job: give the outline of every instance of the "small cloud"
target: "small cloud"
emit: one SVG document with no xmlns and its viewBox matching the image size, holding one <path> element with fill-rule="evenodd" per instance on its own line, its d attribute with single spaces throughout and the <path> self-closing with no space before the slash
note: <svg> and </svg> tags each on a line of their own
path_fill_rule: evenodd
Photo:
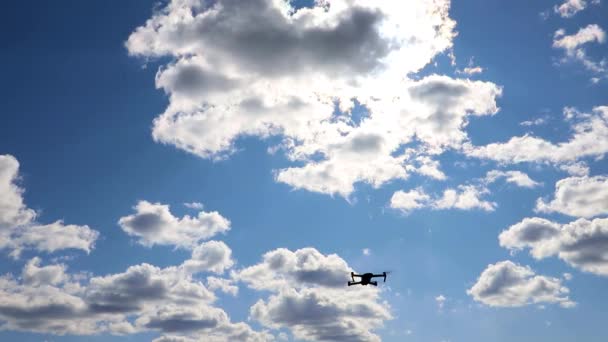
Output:
<svg viewBox="0 0 608 342">
<path fill-rule="evenodd" d="M 446 303 L 447 298 L 441 294 L 439 296 L 435 297 L 435 300 L 438 306 L 439 311 L 442 311 L 444 307 L 445 301 Z"/>
<path fill-rule="evenodd" d="M 184 206 L 190 209 L 202 210 L 204 207 L 204 205 L 202 203 L 198 202 L 191 202 L 189 203 L 183 203 Z"/>
</svg>

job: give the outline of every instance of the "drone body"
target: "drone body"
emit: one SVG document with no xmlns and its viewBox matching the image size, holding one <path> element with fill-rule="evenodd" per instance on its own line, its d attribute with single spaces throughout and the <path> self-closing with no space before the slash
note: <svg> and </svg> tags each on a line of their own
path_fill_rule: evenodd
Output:
<svg viewBox="0 0 608 342">
<path fill-rule="evenodd" d="M 351 276 L 352 280 L 348 282 L 348 286 L 355 285 L 361 285 L 366 286 L 369 284 L 376 286 L 377 286 L 377 281 L 372 281 L 372 278 L 380 277 L 384 277 L 384 282 L 386 282 L 386 271 L 381 274 L 366 273 L 364 274 L 356 274 L 353 272 L 351 272 Z M 355 281 L 354 277 L 357 277 L 361 279 L 360 281 Z"/>
</svg>

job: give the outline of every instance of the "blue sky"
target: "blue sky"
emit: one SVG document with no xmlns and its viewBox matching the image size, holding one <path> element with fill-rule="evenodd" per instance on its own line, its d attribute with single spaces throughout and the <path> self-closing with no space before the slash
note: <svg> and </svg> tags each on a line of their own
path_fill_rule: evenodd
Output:
<svg viewBox="0 0 608 342">
<path fill-rule="evenodd" d="M 341 340 L 368 341 L 603 341 L 608 337 L 603 327 L 608 251 L 608 122 L 607 4 L 603 1 L 429 1 L 393 2 L 345 1 L 293 2 L 290 7 L 278 0 L 200 2 L 179 0 L 109 3 L 98 1 L 8 5 L 0 33 L 3 44 L 2 121 L 0 128 L 0 297 L 0 340 L 51 341 Z M 351 271 L 392 272 L 378 288 L 345 286 Z"/>
</svg>

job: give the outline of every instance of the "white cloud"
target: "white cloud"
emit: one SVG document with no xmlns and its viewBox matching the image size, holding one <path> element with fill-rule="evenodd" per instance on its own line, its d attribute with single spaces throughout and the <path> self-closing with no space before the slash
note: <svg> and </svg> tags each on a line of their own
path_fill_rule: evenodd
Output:
<svg viewBox="0 0 608 342">
<path fill-rule="evenodd" d="M 608 176 L 597 176 L 591 177 L 585 176 L 583 177 L 571 177 L 563 179 L 557 182 L 554 199 L 547 203 L 542 199 L 538 199 L 535 210 L 539 212 L 558 212 L 569 216 L 590 218 L 595 216 L 604 215 L 608 215 Z"/>
<path fill-rule="evenodd" d="M 504 261 L 494 264 L 490 264 L 482 273 L 475 284 L 466 292 L 475 300 L 489 306 L 502 307 L 518 307 L 531 304 L 548 303 L 558 304 L 563 307 L 571 307 L 575 305 L 568 297 L 569 289 L 563 286 L 560 279 L 535 274 L 533 270 L 526 266 L 522 266 L 509 261 Z"/>
<path fill-rule="evenodd" d="M 487 211 L 492 211 L 496 209 L 497 203 L 481 199 L 482 196 L 490 192 L 485 186 L 467 185 L 459 185 L 456 189 L 452 188 L 445 189 L 441 196 L 432 197 L 424 193 L 422 189 L 416 189 L 405 192 L 400 190 L 394 193 L 389 204 L 391 208 L 407 213 L 415 209 L 426 208 L 430 208 L 434 210 L 446 210 L 450 209 L 469 210 L 477 209 Z"/>
<path fill-rule="evenodd" d="M 164 205 L 159 203 L 152 203 L 145 201 L 140 201 L 134 208 L 137 213 L 120 218 L 118 222 L 121 227 L 127 234 L 137 237 L 139 243 L 145 246 L 152 246 L 156 244 L 163 245 L 173 245 L 184 248 L 192 248 L 196 246 L 199 241 L 209 238 L 219 233 L 224 233 L 230 229 L 230 221 L 222 216 L 217 212 L 199 212 L 197 216 L 193 217 L 186 215 L 181 218 L 173 216 L 168 205 Z"/>
<path fill-rule="evenodd" d="M 185 207 L 189 208 L 190 209 L 202 210 L 204 207 L 204 205 L 202 203 L 198 202 L 192 202 L 188 203 L 183 203 Z"/>
<path fill-rule="evenodd" d="M 608 276 L 608 219 L 595 219 L 591 221 L 584 219 L 579 219 L 573 222 L 563 225 L 541 218 L 526 218 L 501 233 L 499 237 L 500 245 L 514 251 L 530 247 L 530 253 L 534 258 L 539 259 L 556 256 L 576 268 L 599 275 Z"/>
<path fill-rule="evenodd" d="M 390 201 L 390 207 L 394 209 L 398 209 L 406 213 L 412 211 L 410 210 L 419 209 L 425 207 L 430 199 L 430 196 L 425 193 L 422 189 L 418 188 L 405 192 L 401 190 L 394 193 Z"/>
<path fill-rule="evenodd" d="M 493 160 L 506 164 L 526 162 L 547 163 L 558 165 L 569 165 L 583 158 L 590 157 L 600 157 L 608 153 L 608 144 L 600 144 L 596 142 L 608 140 L 608 112 L 604 106 L 594 108 L 592 113 L 587 113 L 578 116 L 572 126 L 573 134 L 568 141 L 555 143 L 535 136 L 527 135 L 511 138 L 508 142 L 494 143 L 483 146 L 473 146 L 469 144 L 465 145 L 464 151 L 468 156 Z M 570 108 L 566 108 L 565 113 L 570 112 Z"/>
<path fill-rule="evenodd" d="M 486 175 L 485 181 L 488 183 L 492 183 L 495 182 L 499 179 L 504 178 L 506 182 L 514 184 L 520 187 L 532 188 L 541 185 L 541 184 L 533 180 L 526 174 L 520 171 L 510 171 L 490 170 Z"/>
<path fill-rule="evenodd" d="M 18 257 L 24 249 L 31 249 L 50 253 L 64 249 L 80 249 L 90 253 L 99 234 L 87 226 L 65 225 L 61 220 L 46 225 L 36 222 L 36 212 L 26 206 L 22 197 L 24 190 L 17 185 L 19 166 L 17 159 L 10 155 L 0 155 L 0 249 L 6 249 L 11 251 L 11 256 Z"/>
<path fill-rule="evenodd" d="M 362 287 L 350 287 L 345 290 L 346 283 L 350 278 L 350 269 L 344 260 L 335 254 L 325 255 L 312 248 L 305 248 L 293 252 L 286 249 L 278 249 L 265 254 L 261 263 L 244 269 L 234 275 L 238 279 L 247 283 L 250 288 L 261 290 L 268 290 L 273 293 L 268 299 L 259 301 L 250 308 L 250 317 L 272 329 L 289 328 L 296 339 L 312 341 L 338 340 L 359 341 L 377 341 L 381 339 L 371 331 L 382 326 L 384 321 L 392 318 L 388 303 L 379 301 L 379 292 L 378 288 Z"/>
<path fill-rule="evenodd" d="M 393 179 L 405 179 L 413 171 L 438 179 L 445 177 L 431 156 L 447 148 L 458 146 L 467 138 L 465 128 L 470 116 L 494 114 L 497 110 L 495 98 L 501 94 L 501 89 L 492 83 L 466 80 L 433 75 L 417 81 L 404 77 L 424 67 L 438 54 L 448 51 L 452 44 L 455 22 L 449 18 L 449 1 L 371 1 L 367 0 L 319 2 L 312 8 L 293 9 L 287 1 L 254 0 L 246 3 L 225 0 L 203 7 L 196 1 L 173 1 L 130 36 L 126 44 L 131 54 L 144 57 L 171 56 L 175 60 L 159 71 L 155 83 L 170 95 L 170 106 L 154 121 L 153 136 L 159 142 L 170 144 L 205 158 L 225 158 L 236 150 L 235 142 L 241 136 L 281 136 L 283 142 L 269 150 L 282 151 L 296 164 L 274 172 L 277 180 L 294 188 L 347 197 L 353 192 L 355 184 L 362 182 L 378 187 Z M 358 123 L 351 116 L 355 99 L 368 110 L 368 115 Z M 405 144 L 420 140 L 422 145 L 403 154 L 397 153 Z M 230 18 L 231 25 L 226 27 L 224 18 Z M 336 115 L 336 104 L 341 112 Z"/>
<path fill-rule="evenodd" d="M 553 47 L 564 50 L 565 56 L 562 62 L 575 61 L 582 63 L 585 68 L 595 73 L 604 73 L 607 71 L 606 66 L 607 61 L 604 58 L 602 61 L 598 62 L 592 60 L 587 56 L 587 52 L 584 46 L 590 43 L 596 42 L 600 44 L 604 43 L 606 39 L 606 33 L 602 28 L 595 24 L 591 24 L 581 29 L 576 33 L 571 35 L 566 35 L 564 30 L 562 29 L 557 30 L 554 35 Z"/>
<path fill-rule="evenodd" d="M 462 69 L 463 70 L 458 69 L 457 68 L 456 73 L 461 74 L 471 75 L 478 74 L 482 73 L 484 70 L 484 68 L 475 65 L 474 62 L 474 58 L 470 58 L 469 61 L 468 66 Z"/>
<path fill-rule="evenodd" d="M 577 13 L 583 10 L 587 7 L 587 1 L 583 0 L 567 0 L 560 5 L 556 5 L 554 8 L 555 13 L 559 14 L 562 18 L 571 18 Z M 599 4 L 599 0 L 593 0 L 592 3 L 595 4 Z"/>
<path fill-rule="evenodd" d="M 494 211 L 497 205 L 495 202 L 486 201 L 480 198 L 484 194 L 490 193 L 486 188 L 472 185 L 461 185 L 456 189 L 449 189 L 445 190 L 442 197 L 438 199 L 433 203 L 433 207 L 437 209 L 450 209 L 454 208 L 464 210 L 480 209 L 486 211 Z"/>
<path fill-rule="evenodd" d="M 223 242 L 219 241 L 209 241 L 201 244 L 193 249 L 192 258 L 184 262 L 183 266 L 189 273 L 198 273 L 204 271 L 218 273 L 222 273 L 227 269 L 231 268 L 234 264 L 234 262 L 231 257 L 232 253 L 231 249 Z"/>
</svg>

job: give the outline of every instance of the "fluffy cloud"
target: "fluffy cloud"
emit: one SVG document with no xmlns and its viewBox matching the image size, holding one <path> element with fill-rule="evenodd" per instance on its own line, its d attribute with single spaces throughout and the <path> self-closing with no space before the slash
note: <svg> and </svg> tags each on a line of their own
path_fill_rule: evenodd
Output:
<svg viewBox="0 0 608 342">
<path fill-rule="evenodd" d="M 36 212 L 25 205 L 22 195 L 24 190 L 17 185 L 19 165 L 18 161 L 11 155 L 0 155 L 0 249 L 11 250 L 12 257 L 18 257 L 25 248 L 49 253 L 64 249 L 80 249 L 90 253 L 99 234 L 87 226 L 66 225 L 60 220 L 53 223 L 44 225 L 35 221 Z"/>
<path fill-rule="evenodd" d="M 370 330 L 382 326 L 383 321 L 392 318 L 383 305 L 376 302 L 377 296 L 376 292 L 366 291 L 348 292 L 331 290 L 325 291 L 314 289 L 303 289 L 299 290 L 291 289 L 272 296 L 266 301 L 261 300 L 252 306 L 250 313 L 251 317 L 259 321 L 266 326 L 276 329 L 285 327 L 290 328 L 296 338 L 309 341 L 380 341 L 379 337 L 370 332 Z"/>
<path fill-rule="evenodd" d="M 556 143 L 551 142 L 541 138 L 528 135 L 513 137 L 508 142 L 493 143 L 483 146 L 473 146 L 469 144 L 465 145 L 464 152 L 472 157 L 494 160 L 505 164 L 526 162 L 547 163 L 559 165 L 571 165 L 581 159 L 588 157 L 601 157 L 608 152 L 608 144 L 600 144 L 596 142 L 608 140 L 608 109 L 604 106 L 594 107 L 593 113 L 580 113 L 572 117 L 568 118 L 572 113 L 572 108 L 565 108 L 564 112 L 568 120 L 574 121 L 572 125 L 573 134 L 568 141 Z"/>
<path fill-rule="evenodd" d="M 422 189 L 418 188 L 419 189 L 414 189 L 407 192 L 400 190 L 394 193 L 390 201 L 390 207 L 394 209 L 398 209 L 406 213 L 410 211 L 415 209 L 419 209 L 425 207 L 430 199 L 430 196 L 425 193 Z"/>
<path fill-rule="evenodd" d="M 582 219 L 563 225 L 540 218 L 526 218 L 501 233 L 499 237 L 500 245 L 514 251 L 530 247 L 530 254 L 537 259 L 541 259 L 555 255 L 572 266 L 587 272 L 608 276 L 608 219 L 596 219 L 592 220 Z"/>
<path fill-rule="evenodd" d="M 343 259 L 336 254 L 324 255 L 313 248 L 300 249 L 293 252 L 283 247 L 264 254 L 262 262 L 258 264 L 242 269 L 236 276 L 239 280 L 246 282 L 252 288 L 257 289 L 276 290 L 293 287 L 316 286 L 331 288 L 343 288 L 350 275 L 351 270 Z"/>
<path fill-rule="evenodd" d="M 449 18 L 449 1 L 370 1 L 366 0 L 318 2 L 311 8 L 292 8 L 288 1 L 255 0 L 245 3 L 232 0 L 217 1 L 210 5 L 197 1 L 174 0 L 132 34 L 126 44 L 131 54 L 144 57 L 171 56 L 175 60 L 159 71 L 155 83 L 171 96 L 170 106 L 154 121 L 153 136 L 159 142 L 170 144 L 205 158 L 224 158 L 236 150 L 236 141 L 243 136 L 282 136 L 282 143 L 271 150 L 281 150 L 298 165 L 275 171 L 276 180 L 300 189 L 347 197 L 359 181 L 378 187 L 392 179 L 405 179 L 412 171 L 436 178 L 445 177 L 430 156 L 450 147 L 459 146 L 467 137 L 465 130 L 469 116 L 494 114 L 497 110 L 495 99 L 502 90 L 492 83 L 449 78 L 435 75 L 419 80 L 408 79 L 406 75 L 427 65 L 437 54 L 447 51 L 452 45 L 455 22 Z M 351 117 L 355 101 L 368 113 L 359 123 Z M 422 141 L 421 147 L 397 154 L 401 147 L 416 140 Z"/>
<path fill-rule="evenodd" d="M 486 182 L 491 183 L 495 182 L 499 179 L 504 178 L 506 182 L 514 184 L 520 187 L 532 188 L 540 185 L 541 184 L 533 180 L 526 174 L 520 171 L 506 171 L 492 170 L 487 173 L 485 178 Z"/>
<path fill-rule="evenodd" d="M 19 165 L 18 161 L 12 155 L 0 155 L 0 229 L 5 229 L 26 224 L 32 221 L 36 215 L 35 211 L 26 207 L 24 203 L 22 195 L 24 190 L 17 185 Z"/>
<path fill-rule="evenodd" d="M 193 248 L 200 241 L 211 237 L 219 233 L 224 233 L 230 229 L 230 221 L 223 217 L 217 212 L 199 212 L 197 216 L 193 217 L 186 215 L 180 219 L 172 215 L 169 206 L 158 203 L 152 203 L 145 201 L 140 201 L 134 208 L 136 212 L 135 214 L 120 218 L 118 222 L 122 229 L 128 234 L 138 238 L 138 242 L 145 246 L 152 246 L 156 244 L 163 245 L 173 245 L 184 248 Z"/>
<path fill-rule="evenodd" d="M 232 251 L 224 242 L 218 241 L 209 241 L 201 244 L 193 249 L 192 258 L 184 262 L 183 266 L 189 273 L 197 273 L 205 271 L 217 273 L 222 273 L 224 270 L 232 267 L 234 263 L 231 257 Z"/>
<path fill-rule="evenodd" d="M 560 180 L 556 184 L 555 196 L 553 200 L 547 203 L 542 199 L 537 200 L 536 210 L 540 212 L 557 212 L 571 216 L 590 218 L 595 216 L 608 214 L 608 177 L 604 176 L 600 176 L 586 177 L 571 177 Z"/>
<path fill-rule="evenodd" d="M 446 189 L 441 196 L 437 196 L 433 198 L 425 193 L 420 189 L 416 189 L 406 192 L 400 190 L 394 193 L 389 204 L 391 208 L 407 213 L 414 209 L 424 208 L 428 207 L 434 210 L 443 210 L 452 209 L 469 210 L 478 209 L 486 211 L 494 211 L 497 205 L 495 202 L 491 202 L 481 199 L 483 195 L 489 193 L 489 190 L 483 186 L 467 185 L 459 185 L 456 189 L 450 188 Z"/>
<path fill-rule="evenodd" d="M 501 307 L 517 307 L 530 304 L 551 303 L 558 304 L 563 307 L 571 307 L 575 305 L 568 297 L 569 289 L 563 286 L 560 279 L 537 275 L 529 267 L 516 264 L 510 261 L 503 261 L 495 264 L 491 264 L 482 272 L 477 281 L 467 292 L 470 295 L 477 301 L 490 306 Z"/>
<path fill-rule="evenodd" d="M 384 321 L 392 318 L 388 308 L 388 303 L 379 303 L 379 290 L 375 288 L 352 287 L 344 290 L 351 270 L 343 259 L 336 255 L 324 255 L 312 248 L 305 248 L 294 252 L 284 249 L 278 249 L 265 254 L 261 263 L 244 269 L 235 274 L 236 278 L 247 283 L 250 288 L 270 290 L 273 294 L 267 300 L 260 300 L 250 308 L 250 317 L 273 329 L 289 328 L 297 339 L 316 341 L 346 340 L 353 341 L 379 341 L 379 337 L 371 332 L 375 329 L 381 327 Z"/>
</svg>

